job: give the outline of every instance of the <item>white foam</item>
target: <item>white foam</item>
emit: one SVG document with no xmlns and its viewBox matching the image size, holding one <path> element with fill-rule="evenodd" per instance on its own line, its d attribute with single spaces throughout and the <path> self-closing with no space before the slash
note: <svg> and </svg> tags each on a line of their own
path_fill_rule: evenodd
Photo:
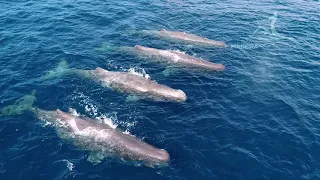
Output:
<svg viewBox="0 0 320 180">
<path fill-rule="evenodd" d="M 43 120 L 45 122 L 43 126 L 43 127 L 50 126 L 52 123 L 44 119 L 40 119 Z"/>
<path fill-rule="evenodd" d="M 117 127 L 117 124 L 115 123 L 116 119 L 116 115 L 115 118 L 107 118 L 110 116 L 107 114 L 103 114 L 99 113 L 99 110 L 97 106 L 90 103 L 90 98 L 82 93 L 80 92 L 78 96 L 74 96 L 73 99 L 81 98 L 80 99 L 80 105 L 85 106 L 85 111 L 91 115 L 95 117 L 95 119 L 96 119 L 103 123 L 108 125 L 109 126 L 114 129 Z M 71 115 L 79 116 L 80 114 L 75 111 L 77 110 L 72 109 L 71 113 L 73 114 Z"/>
<path fill-rule="evenodd" d="M 124 134 L 131 135 L 129 131 L 130 130 L 124 130 L 126 131 L 122 132 Z"/>
<path fill-rule="evenodd" d="M 133 121 L 135 122 L 123 122 L 122 124 L 126 126 L 127 128 L 131 128 L 135 126 L 137 123 L 137 121 Z"/>
<path fill-rule="evenodd" d="M 66 165 L 70 172 L 71 171 L 75 168 L 75 167 L 73 163 L 72 163 L 68 160 L 65 159 L 61 161 L 67 162 L 66 163 Z"/>
<path fill-rule="evenodd" d="M 95 118 L 101 121 L 101 122 L 109 126 L 114 129 L 116 129 L 118 125 L 113 122 L 112 119 L 108 118 L 106 115 L 102 115 Z"/>
<path fill-rule="evenodd" d="M 79 117 L 80 115 L 75 109 L 71 108 L 69 108 L 69 113 L 74 116 Z"/>
<path fill-rule="evenodd" d="M 161 55 L 170 59 L 175 62 L 177 62 L 182 59 L 181 58 L 180 56 L 176 54 L 166 50 L 163 50 L 159 52 L 160 54 Z"/>
<path fill-rule="evenodd" d="M 146 71 L 142 68 L 140 68 L 140 70 L 136 68 L 132 67 L 133 68 L 130 68 L 128 72 L 132 74 L 140 76 L 146 78 L 146 79 L 150 79 L 150 75 L 146 73 Z"/>
<path fill-rule="evenodd" d="M 118 126 L 112 119 L 117 119 L 116 114 L 114 118 L 108 118 L 109 115 L 102 114 L 98 113 L 98 109 L 97 106 L 96 106 L 89 104 L 85 106 L 86 113 L 87 112 L 88 112 L 92 115 L 97 116 L 94 118 L 100 121 L 100 122 L 105 124 L 109 126 L 114 129 Z M 75 109 L 71 108 L 69 108 L 69 113 L 72 115 L 79 117 L 81 114 L 76 111 Z M 76 128 L 72 125 L 76 125 L 75 126 L 77 125 L 72 123 L 71 120 L 69 120 L 71 121 L 67 123 L 73 128 Z M 63 124 L 63 122 L 60 122 L 60 124 Z"/>
<path fill-rule="evenodd" d="M 73 95 L 72 100 L 76 100 L 78 99 L 80 100 L 79 105 L 83 106 L 85 107 L 85 111 L 91 115 L 93 116 L 97 116 L 98 114 L 98 110 L 97 106 L 93 105 L 90 101 L 90 97 L 87 96 L 82 93 L 83 92 L 78 92 L 74 97 Z M 71 111 L 69 112 L 76 116 L 79 116 L 79 114 L 75 113 L 77 111 Z"/>
<path fill-rule="evenodd" d="M 130 129 L 132 129 L 137 123 L 137 121 L 133 121 L 135 122 L 119 122 L 119 124 L 123 125 L 121 126 L 125 128 L 125 131 L 122 133 L 127 134 L 133 136 L 135 136 L 131 134 Z"/>
<path fill-rule="evenodd" d="M 184 51 L 176 50 L 171 50 L 178 53 L 186 54 Z"/>
<path fill-rule="evenodd" d="M 91 104 L 87 104 L 85 107 L 86 112 L 87 112 L 92 115 L 97 116 L 98 112 L 98 110 L 97 106 Z"/>
<path fill-rule="evenodd" d="M 79 104 L 85 107 L 85 111 L 91 115 L 95 117 L 95 119 L 96 119 L 102 123 L 103 123 L 114 129 L 116 129 L 120 123 L 129 134 L 131 128 L 137 124 L 137 121 L 132 122 L 128 122 L 118 121 L 116 112 L 108 113 L 105 114 L 99 113 L 99 108 L 95 105 L 92 104 L 90 98 L 82 93 L 83 92 L 77 92 L 77 94 L 71 98 L 74 100 L 80 100 Z M 142 68 L 142 73 L 138 72 L 135 68 L 130 68 L 129 72 L 137 75 L 142 76 L 145 74 L 145 78 L 150 78 L 150 77 Z M 71 114 L 78 117 L 81 116 L 75 109 L 69 109 L 70 114 Z M 110 103 L 111 106 L 114 103 Z"/>
</svg>

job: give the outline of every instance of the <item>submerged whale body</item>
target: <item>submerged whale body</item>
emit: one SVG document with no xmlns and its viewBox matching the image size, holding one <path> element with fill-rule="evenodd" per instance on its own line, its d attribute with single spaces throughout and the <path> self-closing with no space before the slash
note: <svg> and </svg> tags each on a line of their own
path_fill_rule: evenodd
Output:
<svg viewBox="0 0 320 180">
<path fill-rule="evenodd" d="M 168 50 L 164 50 L 146 47 L 139 45 L 135 45 L 135 50 L 142 54 L 160 57 L 160 60 L 165 63 L 170 64 L 186 67 L 191 68 L 195 68 L 205 70 L 221 71 L 225 70 L 225 66 L 221 64 L 214 63 L 204 60 L 203 59 L 188 55 L 178 51 Z M 148 59 L 153 60 L 153 57 Z"/>
<path fill-rule="evenodd" d="M 157 101 L 165 101 L 182 102 L 186 101 L 187 97 L 185 93 L 181 90 L 174 89 L 165 85 L 163 85 L 141 76 L 127 72 L 108 71 L 99 67 L 94 70 L 89 70 L 69 69 L 65 67 L 65 63 L 61 63 L 58 65 L 62 64 L 65 68 L 57 67 L 56 70 L 49 71 L 42 79 L 46 79 L 66 75 L 75 74 L 81 77 L 88 78 L 95 81 L 104 87 L 108 87 L 112 89 L 132 95 L 136 96 L 139 98 L 152 100 Z"/>
<path fill-rule="evenodd" d="M 10 105 L 5 107 L 0 110 L 0 116 L 8 116 L 13 114 L 18 115 L 24 113 L 26 109 L 29 109 L 36 100 L 35 93 L 36 95 L 36 91 L 34 90 L 33 89 L 32 93 L 24 96 L 20 99 L 16 101 L 13 105 Z"/>
</svg>

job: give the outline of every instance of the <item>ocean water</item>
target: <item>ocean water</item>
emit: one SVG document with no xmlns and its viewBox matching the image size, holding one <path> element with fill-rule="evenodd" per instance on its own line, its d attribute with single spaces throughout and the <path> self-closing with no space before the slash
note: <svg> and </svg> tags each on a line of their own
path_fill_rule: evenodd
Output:
<svg viewBox="0 0 320 180">
<path fill-rule="evenodd" d="M 10 1 L 0 0 L 0 108 L 11 104 L 34 89 L 38 92 L 35 106 L 48 110 L 62 109 L 66 111 L 71 108 L 84 115 L 97 118 L 108 117 L 119 127 L 153 145 L 168 150 L 171 159 L 168 166 L 160 168 L 139 167 L 114 160 L 106 160 L 99 164 L 93 165 L 87 161 L 87 153 L 59 138 L 54 130 L 27 113 L 21 115 L 0 117 L 0 180 L 20 179 L 175 179 L 320 179 L 320 112 L 320 5 L 319 1 L 306 0 L 244 1 L 229 0 L 221 1 L 197 0 L 134 0 L 109 1 L 95 0 L 48 0 L 14 0 Z M 62 59 L 66 59 L 72 68 L 85 69 L 93 69 L 97 67 L 118 71 L 128 71 L 133 68 L 139 71 L 145 71 L 154 81 L 185 91 L 188 97 L 186 103 L 153 102 L 140 100 L 136 101 L 127 101 L 126 96 L 78 77 L 68 76 L 45 81 L 39 81 L 40 77 L 57 65 Z M 226 71 L 217 73 L 200 73 L 181 71 L 175 71 L 169 75 L 164 74 L 165 66 L 140 61 L 138 57 L 115 51 L 101 52 L 94 50 L 104 43 L 108 43 L 120 46 L 133 46 L 137 44 L 156 48 L 177 50 L 218 63 L 226 65 Z M 230 46 L 226 48 L 202 47 L 184 44 L 150 36 L 144 36 L 135 32 L 143 30 L 159 30 L 163 28 L 178 31 L 183 31 L 226 42 Z"/>
</svg>

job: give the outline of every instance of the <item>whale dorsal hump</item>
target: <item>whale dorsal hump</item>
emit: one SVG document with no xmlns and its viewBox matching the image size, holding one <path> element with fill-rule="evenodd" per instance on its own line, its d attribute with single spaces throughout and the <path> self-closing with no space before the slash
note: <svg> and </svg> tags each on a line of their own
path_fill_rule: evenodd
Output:
<svg viewBox="0 0 320 180">
<path fill-rule="evenodd" d="M 95 70 L 95 71 L 100 72 L 108 72 L 108 71 L 100 67 L 97 67 Z"/>
<path fill-rule="evenodd" d="M 141 50 L 143 47 L 144 46 L 138 45 L 133 46 L 135 47 L 135 49 Z"/>
<path fill-rule="evenodd" d="M 65 113 L 59 109 L 57 109 L 56 112 L 58 114 Z"/>
</svg>

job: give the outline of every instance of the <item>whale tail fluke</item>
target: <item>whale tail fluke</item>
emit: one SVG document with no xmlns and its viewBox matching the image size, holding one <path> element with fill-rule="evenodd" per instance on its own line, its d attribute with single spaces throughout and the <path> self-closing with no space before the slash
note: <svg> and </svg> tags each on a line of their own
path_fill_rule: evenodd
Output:
<svg viewBox="0 0 320 180">
<path fill-rule="evenodd" d="M 7 116 L 18 115 L 22 114 L 27 111 L 32 110 L 32 107 L 35 101 L 36 101 L 36 96 L 35 98 L 36 91 L 34 90 L 29 94 L 24 96 L 20 99 L 17 100 L 13 105 L 9 105 L 5 107 L 3 107 L 0 111 L 0 116 Z"/>
<path fill-rule="evenodd" d="M 55 78 L 58 78 L 63 76 L 71 72 L 71 69 L 69 69 L 68 62 L 66 60 L 62 60 L 58 65 L 58 66 L 51 70 L 46 73 L 46 75 L 45 75 L 40 78 L 42 80 L 47 80 Z"/>
</svg>

